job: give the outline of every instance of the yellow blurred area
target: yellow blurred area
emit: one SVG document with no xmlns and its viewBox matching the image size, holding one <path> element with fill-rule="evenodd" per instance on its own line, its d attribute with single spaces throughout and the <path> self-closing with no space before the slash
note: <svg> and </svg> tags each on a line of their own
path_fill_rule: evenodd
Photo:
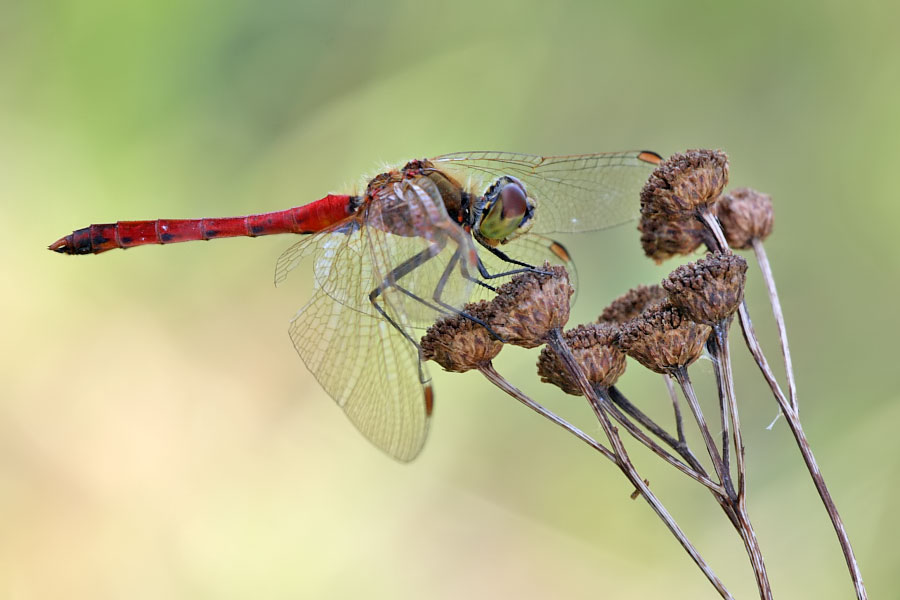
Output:
<svg viewBox="0 0 900 600">
<path fill-rule="evenodd" d="M 3 229 L 0 307 L 0 598 L 66 598 L 713 598 L 715 593 L 661 524 L 612 466 L 472 375 L 436 374 L 437 406 L 429 443 L 415 463 L 398 465 L 364 441 L 300 363 L 284 330 L 311 290 L 309 273 L 297 272 L 282 290 L 271 285 L 275 258 L 294 240 L 276 237 L 146 248 L 91 257 L 58 256 L 44 249 L 57 238 L 87 224 L 135 219 L 226 216 L 287 208 L 351 186 L 386 162 L 477 148 L 555 154 L 650 148 L 664 154 L 698 146 L 728 150 L 733 185 L 752 185 L 774 196 L 777 228 L 767 245 L 785 310 L 808 434 L 850 533 L 872 597 L 893 598 L 897 587 L 894 498 L 900 491 L 896 306 L 900 257 L 894 239 L 900 212 L 894 177 L 900 158 L 900 45 L 897 3 L 521 2 L 145 2 L 0 2 L 0 223 Z M 766 430 L 777 409 L 735 334 L 736 375 L 748 452 L 751 511 L 778 598 L 848 598 L 852 593 L 836 540 L 783 421 Z M 737 597 L 754 597 L 755 587 L 742 547 L 708 494 L 634 449 L 656 491 Z M 675 264 L 655 266 L 643 257 L 631 225 L 603 233 L 564 239 L 580 267 L 581 290 L 572 322 L 591 320 L 610 299 L 639 283 L 659 281 Z M 536 383 L 533 352 L 505 350 L 497 365 L 516 384 L 599 436 L 585 406 Z M 655 414 L 666 414 L 663 383 L 631 364 L 621 387 Z M 759 272 L 751 266 L 749 303 L 773 363 L 779 355 Z M 707 385 L 713 369 L 703 361 L 693 370 Z"/>
</svg>

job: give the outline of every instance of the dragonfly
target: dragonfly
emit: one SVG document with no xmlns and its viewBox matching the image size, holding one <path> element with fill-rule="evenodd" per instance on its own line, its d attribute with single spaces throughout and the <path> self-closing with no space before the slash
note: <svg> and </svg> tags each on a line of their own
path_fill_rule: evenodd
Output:
<svg viewBox="0 0 900 600">
<path fill-rule="evenodd" d="M 96 224 L 72 232 L 48 246 L 55 252 L 73 255 L 97 254 L 119 248 L 246 236 L 297 234 L 304 236 L 278 258 L 274 275 L 277 286 L 301 263 L 312 262 L 313 294 L 291 320 L 288 334 L 307 368 L 366 438 L 399 461 L 411 461 L 423 448 L 434 406 L 433 386 L 418 343 L 422 330 L 447 314 L 462 314 L 467 301 L 490 297 L 499 283 L 522 271 L 536 269 L 546 261 L 567 266 L 574 279 L 574 264 L 565 246 L 545 235 L 600 230 L 633 220 L 638 214 L 637 194 L 662 157 L 651 150 L 562 156 L 544 156 L 478 150 L 414 160 L 375 176 L 361 194 L 330 194 L 309 204 L 274 212 L 227 218 L 163 219 Z"/>
</svg>

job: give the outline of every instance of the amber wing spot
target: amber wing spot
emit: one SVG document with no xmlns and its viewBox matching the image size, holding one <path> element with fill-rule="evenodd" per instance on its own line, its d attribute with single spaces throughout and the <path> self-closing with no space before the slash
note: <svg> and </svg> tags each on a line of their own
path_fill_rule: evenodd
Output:
<svg viewBox="0 0 900 600">
<path fill-rule="evenodd" d="M 432 414 L 434 406 L 434 394 L 433 389 L 431 385 L 426 385 L 424 391 L 425 391 L 424 398 L 425 403 L 426 415 L 430 417 Z"/>
<path fill-rule="evenodd" d="M 565 247 L 559 242 L 553 241 L 549 247 L 550 251 L 562 261 L 566 263 L 571 262 L 571 257 L 569 253 Z"/>
<path fill-rule="evenodd" d="M 643 151 L 638 154 L 638 159 L 644 162 L 651 164 L 656 165 L 660 164 L 663 160 L 662 156 L 654 152 L 650 151 Z"/>
</svg>

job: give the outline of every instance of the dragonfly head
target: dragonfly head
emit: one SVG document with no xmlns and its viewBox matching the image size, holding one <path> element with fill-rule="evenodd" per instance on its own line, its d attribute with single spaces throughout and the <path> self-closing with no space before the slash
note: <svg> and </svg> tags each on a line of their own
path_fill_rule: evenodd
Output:
<svg viewBox="0 0 900 600">
<path fill-rule="evenodd" d="M 534 202 L 527 194 L 524 184 L 516 178 L 509 176 L 503 176 L 494 182 L 474 208 L 473 215 L 473 232 L 478 240 L 490 246 L 506 243 L 527 232 L 533 224 Z"/>
</svg>

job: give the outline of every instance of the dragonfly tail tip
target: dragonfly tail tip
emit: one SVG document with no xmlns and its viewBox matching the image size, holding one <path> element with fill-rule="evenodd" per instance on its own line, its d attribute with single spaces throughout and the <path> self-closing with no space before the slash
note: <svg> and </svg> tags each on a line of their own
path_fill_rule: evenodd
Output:
<svg viewBox="0 0 900 600">
<path fill-rule="evenodd" d="M 61 238 L 48 246 L 48 249 L 55 252 L 63 254 L 71 254 L 70 236 L 66 236 Z"/>
</svg>

